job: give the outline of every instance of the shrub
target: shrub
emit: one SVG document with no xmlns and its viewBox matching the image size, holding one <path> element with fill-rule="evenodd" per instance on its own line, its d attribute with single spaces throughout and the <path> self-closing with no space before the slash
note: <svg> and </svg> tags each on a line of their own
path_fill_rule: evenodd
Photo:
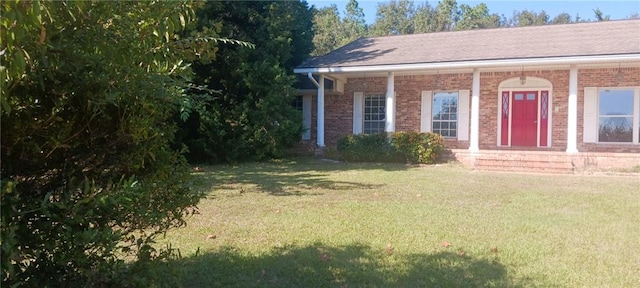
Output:
<svg viewBox="0 0 640 288">
<path fill-rule="evenodd" d="M 340 139 L 338 142 L 337 149 L 343 159 L 347 161 L 362 162 L 388 162 L 411 163 L 421 163 L 428 164 L 435 163 L 440 157 L 444 149 L 444 142 L 439 134 L 430 133 L 408 132 L 396 132 L 388 134 L 384 133 L 349 135 Z"/>
<path fill-rule="evenodd" d="M 391 143 L 396 154 L 396 159 L 398 162 L 403 161 L 409 163 L 421 163 L 430 164 L 438 161 L 445 148 L 443 140 L 439 134 L 433 133 L 405 132 L 398 132 L 394 133 L 391 133 Z"/>
<path fill-rule="evenodd" d="M 337 148 L 343 160 L 357 162 L 390 162 L 392 151 L 392 147 L 388 141 L 386 133 L 377 133 L 373 134 L 367 134 L 349 135 L 339 140 L 338 143 Z"/>
<path fill-rule="evenodd" d="M 0 166 L 0 217 L 2 287 L 106 287 L 149 286 L 139 274 L 131 272 L 162 255 L 151 246 L 154 237 L 170 228 L 186 224 L 184 218 L 194 211 L 199 195 L 192 190 L 189 178 L 190 170 L 180 150 L 171 148 L 176 125 L 169 120 L 177 112 L 183 95 L 180 91 L 189 72 L 163 36 L 174 32 L 165 25 L 172 19 L 179 19 L 170 26 L 179 27 L 180 18 L 193 13 L 190 5 L 166 1 L 150 4 L 145 2 L 85 1 L 5 1 L 0 9 L 10 26 L 7 30 L 12 41 L 0 59 L 16 77 L 3 76 L 2 94 Z M 140 260 L 128 266 L 123 258 Z"/>
</svg>

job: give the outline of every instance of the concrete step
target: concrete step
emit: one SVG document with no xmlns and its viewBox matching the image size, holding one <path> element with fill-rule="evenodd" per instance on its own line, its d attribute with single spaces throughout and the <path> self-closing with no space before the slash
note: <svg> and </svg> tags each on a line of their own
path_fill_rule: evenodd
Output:
<svg viewBox="0 0 640 288">
<path fill-rule="evenodd" d="M 480 170 L 505 171 L 532 172 L 561 173 L 573 173 L 573 166 L 569 159 L 539 159 L 523 157 L 517 157 L 512 159 L 506 158 L 486 158 L 481 156 L 475 159 L 473 168 Z"/>
</svg>

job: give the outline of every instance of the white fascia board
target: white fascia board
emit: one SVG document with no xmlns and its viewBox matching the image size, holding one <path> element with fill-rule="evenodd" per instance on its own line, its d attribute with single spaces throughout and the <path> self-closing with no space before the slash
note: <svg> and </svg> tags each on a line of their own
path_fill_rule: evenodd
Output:
<svg viewBox="0 0 640 288">
<path fill-rule="evenodd" d="M 605 62 L 640 61 L 640 53 L 636 54 L 610 55 L 588 56 L 556 57 L 548 58 L 536 58 L 516 59 L 494 60 L 460 61 L 450 62 L 428 63 L 401 64 L 360 66 L 332 67 L 304 68 L 300 68 L 294 69 L 294 73 L 346 73 L 369 72 L 387 72 L 391 71 L 395 72 L 404 71 L 434 69 L 478 68 L 487 68 L 503 66 L 543 65 L 576 64 L 587 64 Z"/>
</svg>

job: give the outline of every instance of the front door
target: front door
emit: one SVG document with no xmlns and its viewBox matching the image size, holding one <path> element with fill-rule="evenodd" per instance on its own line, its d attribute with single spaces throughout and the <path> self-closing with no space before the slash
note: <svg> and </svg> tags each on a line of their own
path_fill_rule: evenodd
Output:
<svg viewBox="0 0 640 288">
<path fill-rule="evenodd" d="M 537 92 L 512 92 L 512 109 L 511 146 L 537 146 L 537 135 L 538 97 Z"/>
</svg>

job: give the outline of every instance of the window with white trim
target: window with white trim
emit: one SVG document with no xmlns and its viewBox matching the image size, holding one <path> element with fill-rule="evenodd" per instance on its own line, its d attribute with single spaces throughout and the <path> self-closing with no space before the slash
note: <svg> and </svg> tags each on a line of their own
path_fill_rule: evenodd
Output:
<svg viewBox="0 0 640 288">
<path fill-rule="evenodd" d="M 585 142 L 605 143 L 617 143 L 640 144 L 640 87 L 585 87 L 585 91 L 584 138 Z"/>
<path fill-rule="evenodd" d="M 470 90 L 460 90 L 449 92 L 441 92 L 421 91 L 421 113 L 420 132 L 445 133 L 443 127 L 447 128 L 448 136 L 446 137 L 454 138 L 460 141 L 469 141 L 470 99 Z M 446 101 L 446 96 L 450 96 L 455 99 L 455 105 L 450 101 L 443 105 L 443 97 Z M 435 125 L 436 129 L 434 131 L 434 120 L 441 125 Z M 438 99 L 434 100 L 435 95 L 439 95 Z M 449 119 L 445 119 L 445 114 L 447 114 Z M 452 111 L 454 107 L 456 114 Z M 448 124 L 443 125 L 446 120 Z"/>
<path fill-rule="evenodd" d="M 433 96 L 432 113 L 432 132 L 437 133 L 444 137 L 449 137 L 453 138 L 457 137 L 458 127 L 458 92 L 435 92 Z"/>
<path fill-rule="evenodd" d="M 598 97 L 598 142 L 606 142 L 629 143 L 633 142 L 634 104 L 634 90 L 621 90 L 617 89 L 613 90 L 605 89 L 607 90 L 599 90 Z"/>
<path fill-rule="evenodd" d="M 369 95 L 364 95 L 364 126 L 363 133 L 375 133 L 384 132 L 385 130 L 386 102 L 386 98 L 384 94 L 373 94 Z"/>
</svg>

